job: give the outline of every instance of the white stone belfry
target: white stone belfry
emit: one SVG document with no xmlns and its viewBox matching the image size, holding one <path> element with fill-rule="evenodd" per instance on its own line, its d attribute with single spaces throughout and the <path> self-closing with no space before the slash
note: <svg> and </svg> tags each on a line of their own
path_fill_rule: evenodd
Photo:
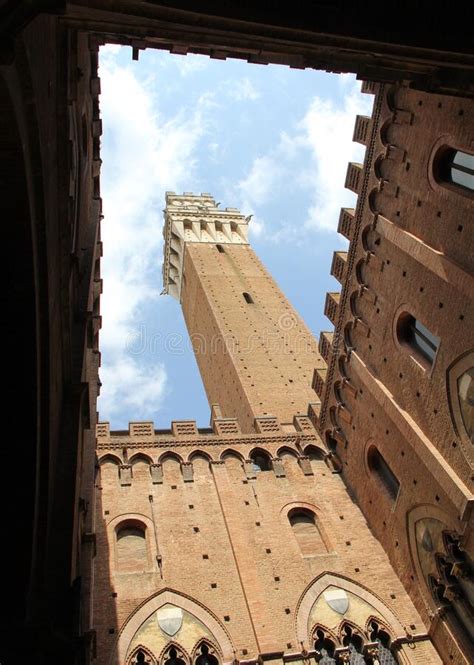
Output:
<svg viewBox="0 0 474 665">
<path fill-rule="evenodd" d="M 230 208 L 220 209 L 211 195 L 206 193 L 198 195 L 187 192 L 179 196 L 173 192 L 166 192 L 166 207 L 164 211 L 165 222 L 163 233 L 165 241 L 164 246 L 163 277 L 164 292 L 171 295 L 180 301 L 181 295 L 184 256 L 186 243 L 243 244 L 248 244 L 248 224 L 249 218 L 244 217 L 236 208 Z"/>
</svg>

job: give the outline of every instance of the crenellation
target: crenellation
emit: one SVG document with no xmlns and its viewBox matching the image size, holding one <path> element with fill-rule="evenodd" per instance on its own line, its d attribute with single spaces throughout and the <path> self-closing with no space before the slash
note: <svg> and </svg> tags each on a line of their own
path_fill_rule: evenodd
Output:
<svg viewBox="0 0 474 665">
<path fill-rule="evenodd" d="M 334 326 L 337 322 L 338 310 L 341 294 L 340 292 L 328 292 L 326 295 L 325 305 L 324 309 L 324 313 Z"/>
<path fill-rule="evenodd" d="M 348 165 L 345 182 L 345 188 L 350 190 L 356 194 L 358 194 L 362 183 L 362 175 L 363 169 L 362 164 L 358 163 L 350 162 Z"/>
<path fill-rule="evenodd" d="M 361 144 L 365 146 L 367 144 L 369 128 L 371 117 L 367 116 L 357 115 L 354 127 L 353 137 L 352 140 Z"/>
<path fill-rule="evenodd" d="M 351 241 L 353 236 L 354 228 L 354 212 L 355 212 L 353 208 L 341 208 L 339 219 L 338 228 L 338 232 L 342 235 L 348 240 Z"/>
</svg>

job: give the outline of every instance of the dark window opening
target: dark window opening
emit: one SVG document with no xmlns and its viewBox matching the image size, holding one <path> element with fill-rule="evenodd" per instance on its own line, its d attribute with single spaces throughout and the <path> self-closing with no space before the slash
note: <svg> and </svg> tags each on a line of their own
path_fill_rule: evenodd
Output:
<svg viewBox="0 0 474 665">
<path fill-rule="evenodd" d="M 397 478 L 390 468 L 381 454 L 375 446 L 371 446 L 368 453 L 368 462 L 369 468 L 379 479 L 387 491 L 391 499 L 394 501 L 398 495 L 400 484 Z"/>
<path fill-rule="evenodd" d="M 210 653 L 209 646 L 204 642 L 199 649 L 200 655 L 196 658 L 195 665 L 218 665 L 218 660 L 215 656 Z"/>
<path fill-rule="evenodd" d="M 444 149 L 441 154 L 438 160 L 438 164 L 437 173 L 441 182 L 452 184 L 457 188 L 469 192 L 474 192 L 474 155 L 455 149 Z"/>
<path fill-rule="evenodd" d="M 179 656 L 176 648 L 175 647 L 171 647 L 168 652 L 167 654 L 167 658 L 164 663 L 164 665 L 185 665 L 185 661 L 181 658 Z"/>
<path fill-rule="evenodd" d="M 248 304 L 254 304 L 254 301 L 252 297 L 249 293 L 245 292 L 243 292 L 243 296 L 245 300 Z"/>
<path fill-rule="evenodd" d="M 254 472 L 259 473 L 259 472 L 268 471 L 272 470 L 272 465 L 270 457 L 265 453 L 261 451 L 256 451 L 251 454 L 250 458 L 253 464 L 253 468 Z"/>
<path fill-rule="evenodd" d="M 439 344 L 440 339 L 436 336 L 418 320 L 414 318 L 410 313 L 405 312 L 399 318 L 397 325 L 397 337 L 401 344 L 409 347 L 417 359 L 421 361 L 424 365 L 429 367 L 433 364 Z"/>
</svg>

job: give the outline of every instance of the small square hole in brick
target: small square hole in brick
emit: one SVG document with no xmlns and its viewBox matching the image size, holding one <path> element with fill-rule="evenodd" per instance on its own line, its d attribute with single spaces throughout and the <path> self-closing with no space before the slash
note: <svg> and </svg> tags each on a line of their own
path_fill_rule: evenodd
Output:
<svg viewBox="0 0 474 665">
<path fill-rule="evenodd" d="M 274 579 L 274 581 L 278 582 L 280 581 L 280 577 L 279 576 L 275 576 Z"/>
<path fill-rule="evenodd" d="M 410 627 L 411 630 L 416 630 L 416 626 L 415 624 L 411 624 Z"/>
<path fill-rule="evenodd" d="M 255 522 L 256 527 L 257 526 L 260 526 L 262 524 L 259 522 Z"/>
<path fill-rule="evenodd" d="M 249 501 L 245 501 L 245 503 L 244 501 L 245 505 L 249 506 L 247 505 L 249 505 Z"/>
<path fill-rule="evenodd" d="M 194 505 L 193 504 L 189 504 L 189 509 L 194 509 Z"/>
<path fill-rule="evenodd" d="M 391 596 L 390 594 L 391 599 L 396 599 L 396 595 L 392 593 Z"/>
<path fill-rule="evenodd" d="M 217 583 L 211 583 L 211 588 L 215 589 L 216 587 L 217 589 Z"/>
<path fill-rule="evenodd" d="M 241 481 L 244 483 L 242 484 L 248 484 L 248 481 L 246 480 Z"/>
<path fill-rule="evenodd" d="M 224 621 L 227 622 L 231 621 L 230 620 L 230 616 L 229 615 L 225 615 L 224 617 Z"/>
<path fill-rule="evenodd" d="M 115 633 L 115 629 L 113 628 L 109 628 L 108 631 L 109 634 L 113 634 Z"/>
<path fill-rule="evenodd" d="M 346 546 L 351 546 L 351 541 L 346 541 Z"/>
<path fill-rule="evenodd" d="M 286 614 L 290 614 L 291 612 L 289 608 L 285 608 L 285 612 Z"/>
<path fill-rule="evenodd" d="M 111 511 L 108 510 L 104 511 L 105 516 L 106 515 L 109 515 L 109 512 Z"/>
<path fill-rule="evenodd" d="M 292 643 L 287 643 L 287 647 L 288 649 L 292 648 Z"/>
<path fill-rule="evenodd" d="M 344 516 L 342 515 L 340 515 L 339 518 L 340 520 L 344 520 Z"/>
<path fill-rule="evenodd" d="M 354 570 L 356 571 L 354 572 L 360 572 L 360 570 L 357 566 Z"/>
<path fill-rule="evenodd" d="M 112 597 L 116 598 L 117 596 L 117 592 L 112 592 Z"/>
<path fill-rule="evenodd" d="M 242 649 L 242 653 L 243 655 L 247 655 L 248 654 L 248 650 L 246 649 Z"/>
<path fill-rule="evenodd" d="M 199 527 L 193 527 L 193 531 L 196 533 L 200 532 L 200 531 Z"/>
<path fill-rule="evenodd" d="M 265 549 L 267 550 L 265 550 L 267 554 L 270 554 L 271 553 L 271 549 L 267 548 Z"/>
<path fill-rule="evenodd" d="M 175 485 L 171 485 L 171 489 L 173 490 L 177 489 L 177 486 Z"/>
<path fill-rule="evenodd" d="M 209 558 L 208 554 L 203 554 L 202 557 L 204 560 L 210 559 Z"/>
</svg>

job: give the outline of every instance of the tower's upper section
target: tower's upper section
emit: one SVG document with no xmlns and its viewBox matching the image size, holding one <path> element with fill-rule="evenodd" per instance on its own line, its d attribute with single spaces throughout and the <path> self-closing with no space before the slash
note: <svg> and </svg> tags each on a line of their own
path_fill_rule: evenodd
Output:
<svg viewBox="0 0 474 665">
<path fill-rule="evenodd" d="M 197 195 L 187 192 L 179 196 L 173 192 L 166 192 L 165 224 L 163 232 L 165 241 L 164 246 L 163 279 L 164 291 L 180 301 L 181 299 L 184 253 L 186 243 L 204 243 L 248 245 L 248 228 L 249 217 L 245 217 L 235 208 L 219 209 L 219 205 L 210 194 L 204 193 Z"/>
</svg>

